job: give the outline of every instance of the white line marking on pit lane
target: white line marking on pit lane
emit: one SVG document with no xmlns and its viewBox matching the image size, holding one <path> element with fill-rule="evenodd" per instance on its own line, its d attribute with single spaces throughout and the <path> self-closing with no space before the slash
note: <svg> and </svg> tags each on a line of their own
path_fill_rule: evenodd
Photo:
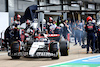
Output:
<svg viewBox="0 0 100 67">
<path fill-rule="evenodd" d="M 88 56 L 90 57 L 86 57 L 77 59 L 72 60 L 59 63 L 51 64 L 52 65 L 40 66 L 41 67 L 47 67 L 60 64 L 71 62 L 83 59 L 86 58 L 93 57 L 95 56 Z M 96 55 L 96 56 L 100 56 L 100 55 Z"/>
<path fill-rule="evenodd" d="M 7 55 L 7 53 L 0 53 L 0 56 Z"/>
</svg>

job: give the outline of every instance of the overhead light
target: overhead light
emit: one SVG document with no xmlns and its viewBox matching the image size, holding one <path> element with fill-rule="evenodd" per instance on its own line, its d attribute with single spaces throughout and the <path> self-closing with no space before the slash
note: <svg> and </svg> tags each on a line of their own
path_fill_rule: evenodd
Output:
<svg viewBox="0 0 100 67">
<path fill-rule="evenodd" d="M 44 12 L 51 12 L 49 10 L 45 10 Z"/>
</svg>

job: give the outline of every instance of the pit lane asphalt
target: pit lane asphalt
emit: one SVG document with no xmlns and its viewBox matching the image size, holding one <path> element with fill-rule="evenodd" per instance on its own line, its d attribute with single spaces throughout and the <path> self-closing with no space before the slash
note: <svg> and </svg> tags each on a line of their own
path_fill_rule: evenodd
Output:
<svg viewBox="0 0 100 67">
<path fill-rule="evenodd" d="M 74 46 L 72 45 L 75 43 L 70 43 L 70 45 L 69 56 L 61 56 L 59 60 L 53 60 L 50 58 L 27 58 L 21 57 L 20 59 L 16 60 L 12 60 L 11 57 L 10 58 L 7 54 L 7 52 L 0 52 L 0 67 L 38 67 L 47 65 L 59 63 L 72 60 L 81 58 L 88 57 L 92 56 L 99 55 L 100 53 L 98 53 L 90 54 L 92 53 L 86 54 L 86 49 L 82 49 L 81 46 L 78 45 Z"/>
</svg>

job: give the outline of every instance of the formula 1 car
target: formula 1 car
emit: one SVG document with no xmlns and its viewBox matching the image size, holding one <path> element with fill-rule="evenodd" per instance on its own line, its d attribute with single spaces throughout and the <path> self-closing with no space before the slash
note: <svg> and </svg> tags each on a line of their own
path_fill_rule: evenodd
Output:
<svg viewBox="0 0 100 67">
<path fill-rule="evenodd" d="M 23 46 L 21 47 L 20 43 L 18 41 L 14 41 L 11 47 L 11 49 L 9 49 L 8 54 L 8 55 L 12 57 L 12 59 L 18 59 L 21 57 L 19 56 L 30 57 L 51 57 L 53 59 L 59 59 L 60 55 L 60 53 L 63 55 L 68 55 L 68 51 L 67 53 L 68 50 L 66 46 L 67 45 L 62 45 L 65 43 L 61 44 L 60 45 L 59 47 L 59 42 L 57 42 L 53 40 L 48 40 L 50 39 L 43 37 L 45 36 L 38 36 L 34 37 L 35 39 L 34 40 L 30 40 L 27 42 L 27 46 Z M 49 37 L 54 36 L 52 37 L 57 37 L 60 35 L 56 34 L 58 35 L 49 35 Z M 65 50 L 66 47 L 67 50 Z"/>
<path fill-rule="evenodd" d="M 58 39 L 60 36 L 60 34 L 33 34 L 36 36 L 31 35 L 27 33 L 25 33 L 24 29 L 20 29 L 21 31 L 21 35 L 20 33 L 21 40 L 14 39 L 16 40 L 14 42 L 13 40 L 9 47 L 8 54 L 8 56 L 11 56 L 13 60 L 14 59 L 18 59 L 22 56 L 27 57 L 41 57 L 39 58 L 45 57 L 43 58 L 47 57 L 45 58 L 59 59 L 61 55 L 63 56 L 67 56 L 68 54 L 69 44 L 65 39 L 64 41 L 61 37 L 60 40 L 60 41 L 55 40 Z M 15 38 L 17 38 L 16 36 Z"/>
</svg>

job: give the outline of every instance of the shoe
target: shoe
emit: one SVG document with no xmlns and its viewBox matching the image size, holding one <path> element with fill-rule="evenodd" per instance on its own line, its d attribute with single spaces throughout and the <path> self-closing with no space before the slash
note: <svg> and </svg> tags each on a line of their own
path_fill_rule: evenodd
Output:
<svg viewBox="0 0 100 67">
<path fill-rule="evenodd" d="M 74 46 L 78 45 L 76 44 L 78 43 L 74 44 Z"/>
<path fill-rule="evenodd" d="M 92 54 L 94 54 L 94 51 L 92 51 Z"/>
<path fill-rule="evenodd" d="M 90 53 L 88 52 L 88 50 L 86 54 Z"/>
<path fill-rule="evenodd" d="M 78 41 L 79 43 L 79 40 Z"/>
</svg>

